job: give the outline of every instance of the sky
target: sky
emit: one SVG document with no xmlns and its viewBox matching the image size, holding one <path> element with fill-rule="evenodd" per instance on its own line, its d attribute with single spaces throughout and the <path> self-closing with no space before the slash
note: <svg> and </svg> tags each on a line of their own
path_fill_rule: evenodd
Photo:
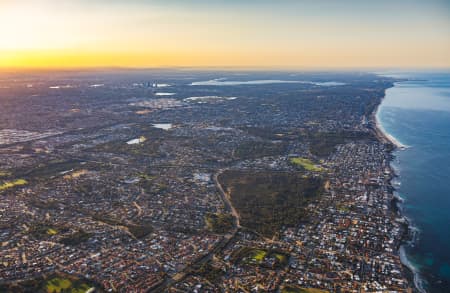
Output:
<svg viewBox="0 0 450 293">
<path fill-rule="evenodd" d="M 375 1 L 351 0 L 143 0 L 0 0 L 0 68 L 145 67 L 223 67 L 324 68 L 450 68 L 450 0 L 379 0 Z"/>
</svg>

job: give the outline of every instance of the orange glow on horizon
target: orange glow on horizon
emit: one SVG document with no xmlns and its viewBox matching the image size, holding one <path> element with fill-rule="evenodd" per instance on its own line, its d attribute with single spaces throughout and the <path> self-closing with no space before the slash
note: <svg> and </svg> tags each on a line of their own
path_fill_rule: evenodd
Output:
<svg viewBox="0 0 450 293">
<path fill-rule="evenodd" d="M 407 10 L 401 2 L 379 0 L 376 4 L 361 4 L 366 1 L 346 0 L 341 1 L 319 0 L 315 2 L 282 0 L 275 2 L 262 0 L 258 3 L 246 1 L 175 1 L 171 3 L 157 0 L 147 1 L 126 1 L 82 0 L 74 1 L 28 0 L 0 1 L 0 68 L 64 68 L 109 67 L 254 67 L 299 68 L 438 67 L 450 68 L 450 5 L 446 6 L 437 0 L 430 0 L 426 3 L 412 0 Z"/>
<path fill-rule="evenodd" d="M 450 68 L 450 62 L 448 58 L 435 55 L 428 58 L 422 63 L 417 62 L 410 64 L 411 57 L 419 61 L 420 56 L 411 56 L 403 52 L 390 52 L 392 56 L 376 53 L 358 56 L 354 55 L 345 57 L 341 52 L 322 52 L 318 50 L 314 52 L 305 53 L 301 55 L 293 53 L 286 53 L 281 56 L 274 54 L 255 54 L 239 52 L 223 52 L 219 53 L 203 52 L 186 53 L 172 52 L 151 52 L 147 53 L 141 52 L 91 52 L 68 50 L 55 51 L 51 50 L 40 51 L 14 51 L 0 52 L 0 68 L 21 69 L 31 69 L 35 68 L 44 69 L 57 69 L 111 67 L 146 68 L 159 67 L 244 67 L 303 68 L 367 68 L 390 67 L 394 64 L 399 67 L 434 68 Z M 296 60 L 295 65 L 291 60 Z"/>
</svg>

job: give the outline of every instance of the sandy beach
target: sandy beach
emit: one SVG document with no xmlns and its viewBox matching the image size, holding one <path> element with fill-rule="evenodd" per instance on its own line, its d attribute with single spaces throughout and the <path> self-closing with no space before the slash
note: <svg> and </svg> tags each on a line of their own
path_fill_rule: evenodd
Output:
<svg viewBox="0 0 450 293">
<path fill-rule="evenodd" d="M 375 122 L 377 131 L 387 140 L 398 148 L 403 149 L 408 148 L 408 146 L 403 144 L 396 139 L 396 138 L 385 131 L 385 130 L 379 121 L 375 113 Z"/>
<path fill-rule="evenodd" d="M 389 143 L 393 145 L 397 148 L 402 149 L 408 148 L 408 146 L 403 144 L 396 139 L 395 137 L 388 133 L 386 131 L 381 124 L 378 119 L 377 114 L 379 110 L 380 104 L 374 111 L 371 116 L 371 120 L 375 125 L 376 126 L 374 130 L 375 131 L 377 136 L 381 141 L 385 143 Z M 380 103 L 381 104 L 382 100 Z"/>
</svg>

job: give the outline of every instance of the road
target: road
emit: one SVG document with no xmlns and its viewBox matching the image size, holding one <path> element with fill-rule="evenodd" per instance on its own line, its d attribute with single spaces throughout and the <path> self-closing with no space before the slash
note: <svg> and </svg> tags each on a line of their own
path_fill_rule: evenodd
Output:
<svg viewBox="0 0 450 293">
<path fill-rule="evenodd" d="M 241 226 L 240 227 L 239 215 L 231 203 L 229 196 L 223 189 L 221 185 L 218 180 L 218 176 L 226 170 L 221 168 L 213 177 L 214 182 L 218 190 L 222 201 L 223 201 L 226 210 L 232 213 L 234 219 L 233 223 L 233 227 L 231 231 L 223 236 L 222 239 L 217 242 L 212 250 L 207 254 L 199 258 L 189 265 L 182 271 L 171 277 L 166 278 L 161 284 L 156 287 L 149 290 L 148 292 L 166 292 L 166 289 L 177 283 L 182 281 L 188 276 L 191 271 L 191 267 L 199 267 L 204 264 L 208 262 L 214 255 L 221 252 L 235 236 Z"/>
<path fill-rule="evenodd" d="M 220 169 L 213 177 L 214 182 L 216 186 L 220 193 L 221 198 L 225 206 L 226 210 L 232 213 L 234 219 L 235 225 L 237 228 L 241 228 L 240 222 L 240 218 L 238 213 L 234 207 L 231 202 L 230 195 L 224 191 L 222 186 L 219 181 L 218 178 L 226 169 Z"/>
</svg>

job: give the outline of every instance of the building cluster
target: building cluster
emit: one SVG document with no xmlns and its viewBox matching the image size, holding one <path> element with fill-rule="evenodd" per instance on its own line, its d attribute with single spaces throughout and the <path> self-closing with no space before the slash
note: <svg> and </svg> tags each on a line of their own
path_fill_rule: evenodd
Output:
<svg viewBox="0 0 450 293">
<path fill-rule="evenodd" d="M 398 248 L 407 231 L 407 223 L 392 207 L 390 148 L 372 137 L 367 118 L 391 81 L 374 79 L 372 75 L 351 75 L 335 86 L 320 86 L 324 80 L 344 79 L 336 75 L 314 77 L 317 82 L 251 86 L 191 86 L 193 80 L 218 78 L 210 73 L 160 73 L 159 77 L 117 75 L 93 80 L 89 77 L 65 77 L 60 79 L 16 82 L 13 86 L 0 88 L 4 105 L 0 111 L 0 285 L 22 282 L 62 273 L 90 281 L 107 292 L 136 292 L 157 290 L 171 292 L 273 292 L 312 288 L 333 292 L 392 291 L 407 291 L 410 286 L 398 255 Z M 282 227 L 274 237 L 265 237 L 235 223 L 227 232 L 216 232 L 207 225 L 207 216 L 234 214 L 217 181 L 217 173 L 227 169 L 251 171 L 300 172 L 290 159 L 299 157 L 313 161 L 321 171 L 303 170 L 305 176 L 322 176 L 327 183 L 322 193 L 308 202 L 306 217 L 296 224 Z M 162 86 L 170 88 L 170 98 L 163 98 L 154 91 Z M 48 88 L 58 82 L 65 85 L 68 81 L 75 86 Z M 329 155 L 322 155 L 316 148 L 330 149 Z M 320 143 L 329 138 L 336 140 L 330 146 Z M 171 127 L 161 129 L 154 126 L 162 123 Z M 19 118 L 16 114 L 19 110 L 25 112 Z M 137 143 L 126 143 L 138 137 Z"/>
<path fill-rule="evenodd" d="M 396 213 L 392 207 L 392 194 L 390 190 L 391 171 L 389 166 L 390 154 L 384 145 L 374 141 L 369 143 L 349 143 L 338 147 L 336 151 L 324 164 L 329 168 L 330 180 L 326 192 L 307 207 L 309 221 L 300 224 L 296 227 L 285 227 L 278 239 L 268 239 L 251 232 L 239 232 L 223 252 L 211 261 L 211 265 L 222 272 L 222 278 L 212 286 L 208 277 L 200 274 L 189 277 L 185 282 L 177 285 L 177 289 L 188 291 L 196 289 L 200 292 L 216 291 L 243 292 L 274 292 L 281 288 L 315 288 L 330 292 L 408 292 L 412 288 L 404 273 L 405 269 L 400 261 L 398 249 L 407 232 L 406 220 Z M 265 265 L 248 263 L 232 256 L 243 247 L 248 247 L 270 251 L 281 251 L 289 255 L 289 260 L 284 267 L 275 268 Z"/>
</svg>

